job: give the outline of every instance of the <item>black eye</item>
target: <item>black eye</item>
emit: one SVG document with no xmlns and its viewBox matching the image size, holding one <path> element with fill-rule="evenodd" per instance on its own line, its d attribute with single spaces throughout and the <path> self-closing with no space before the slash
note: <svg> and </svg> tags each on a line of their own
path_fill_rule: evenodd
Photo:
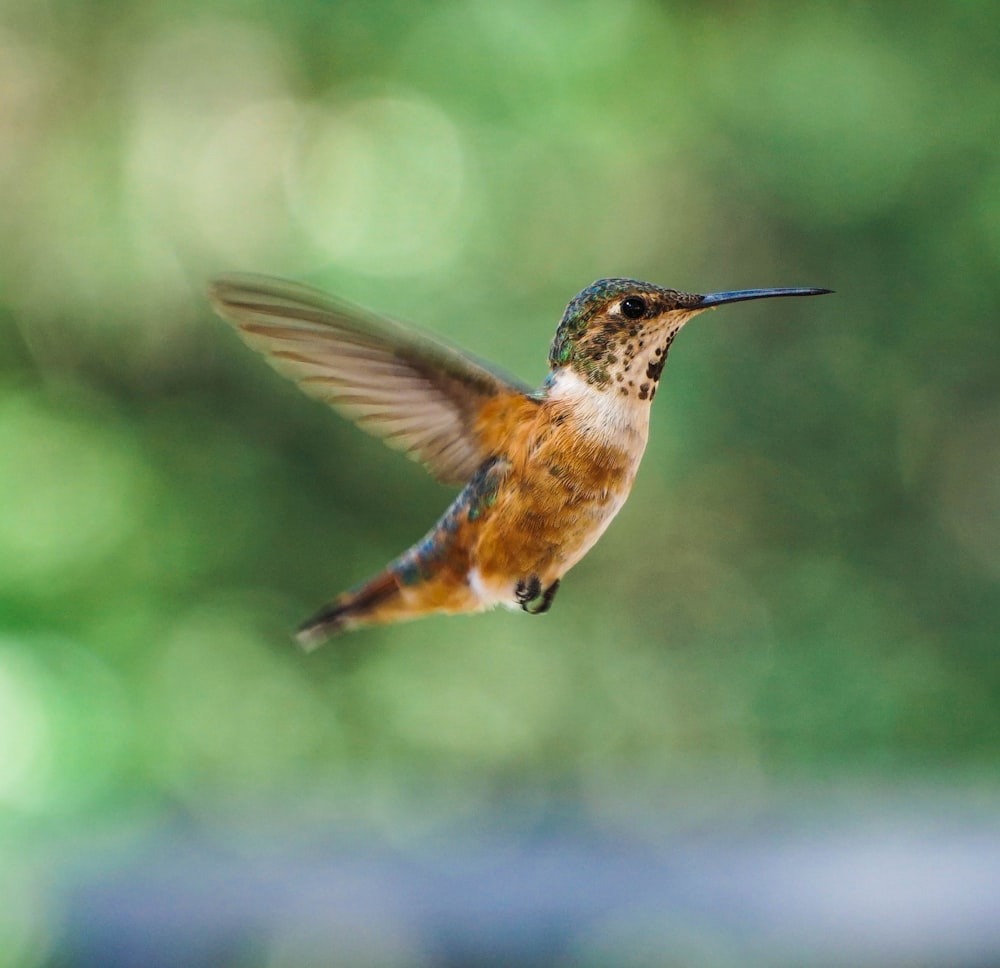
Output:
<svg viewBox="0 0 1000 968">
<path fill-rule="evenodd" d="M 630 319 L 635 320 L 642 318 L 647 313 L 647 305 L 646 300 L 638 296 L 629 296 L 622 301 L 620 306 L 621 312 L 624 316 Z"/>
</svg>

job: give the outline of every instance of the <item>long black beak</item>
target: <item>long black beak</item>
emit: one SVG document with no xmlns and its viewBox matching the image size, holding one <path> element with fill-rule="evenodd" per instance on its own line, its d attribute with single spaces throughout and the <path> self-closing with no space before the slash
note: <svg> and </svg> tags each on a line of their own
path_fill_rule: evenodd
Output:
<svg viewBox="0 0 1000 968">
<path fill-rule="evenodd" d="M 702 296 L 697 308 L 708 308 L 735 302 L 766 298 L 792 296 L 812 296 L 830 293 L 834 290 L 819 288 L 773 288 L 769 289 L 755 289 L 723 292 L 710 294 Z"/>
</svg>

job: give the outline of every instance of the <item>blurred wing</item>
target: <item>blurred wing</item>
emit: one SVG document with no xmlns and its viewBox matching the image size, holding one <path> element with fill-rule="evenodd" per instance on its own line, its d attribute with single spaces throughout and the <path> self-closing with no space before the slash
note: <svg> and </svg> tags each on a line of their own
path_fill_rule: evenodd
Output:
<svg viewBox="0 0 1000 968">
<path fill-rule="evenodd" d="M 209 296 L 217 312 L 234 326 L 251 347 L 263 353 L 278 371 L 295 380 L 307 394 L 326 402 L 370 432 L 423 463 L 443 483 L 466 483 L 489 455 L 474 429 L 477 415 L 488 400 L 503 395 L 531 393 L 529 387 L 497 373 L 466 354 L 435 339 L 327 296 L 314 289 L 266 277 L 234 274 L 217 279 L 210 285 Z"/>
</svg>

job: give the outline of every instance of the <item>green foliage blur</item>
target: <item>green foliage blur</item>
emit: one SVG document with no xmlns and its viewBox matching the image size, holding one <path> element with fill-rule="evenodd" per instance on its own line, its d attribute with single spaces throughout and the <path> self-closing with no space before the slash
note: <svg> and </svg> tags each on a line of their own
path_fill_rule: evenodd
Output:
<svg viewBox="0 0 1000 968">
<path fill-rule="evenodd" d="M 171 815 L 207 818 L 222 804 L 277 802 L 398 832 L 415 801 L 458 816 L 522 787 L 569 795 L 600 816 L 629 792 L 709 785 L 724 806 L 791 785 L 905 778 L 997 788 L 1000 751 L 1000 41 L 995 5 L 684 4 L 631 0 L 337 4 L 308 0 L 117 0 L 101 3 L 0 3 L 0 849 L 7 858 L 0 889 L 21 904 L 17 918 L 0 914 L 0 965 L 42 963 L 53 913 L 32 901 L 29 850 L 54 836 L 124 838 Z M 543 379 L 548 345 L 566 301 L 595 278 L 624 274 L 694 291 L 808 284 L 837 290 L 824 299 L 747 303 L 698 318 L 676 341 L 654 406 L 652 439 L 631 500 L 592 554 L 568 576 L 550 614 L 440 618 L 352 635 L 307 657 L 289 639 L 296 623 L 421 536 L 452 496 L 420 469 L 285 384 L 207 308 L 205 281 L 233 269 L 297 278 L 441 334 L 532 382 Z"/>
</svg>

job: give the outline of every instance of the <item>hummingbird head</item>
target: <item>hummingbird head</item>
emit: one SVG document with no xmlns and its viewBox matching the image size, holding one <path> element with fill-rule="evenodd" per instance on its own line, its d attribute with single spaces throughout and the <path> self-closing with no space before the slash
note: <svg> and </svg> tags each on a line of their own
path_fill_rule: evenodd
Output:
<svg viewBox="0 0 1000 968">
<path fill-rule="evenodd" d="M 624 395 L 634 395 L 643 400 L 652 398 L 672 341 L 683 325 L 695 315 L 725 303 L 761 298 L 823 294 L 831 291 L 824 289 L 767 289 L 732 291 L 705 295 L 683 292 L 632 279 L 613 278 L 599 280 L 576 295 L 567 306 L 550 349 L 549 362 L 553 372 L 569 366 L 589 384 L 599 389 L 615 389 Z"/>
</svg>

